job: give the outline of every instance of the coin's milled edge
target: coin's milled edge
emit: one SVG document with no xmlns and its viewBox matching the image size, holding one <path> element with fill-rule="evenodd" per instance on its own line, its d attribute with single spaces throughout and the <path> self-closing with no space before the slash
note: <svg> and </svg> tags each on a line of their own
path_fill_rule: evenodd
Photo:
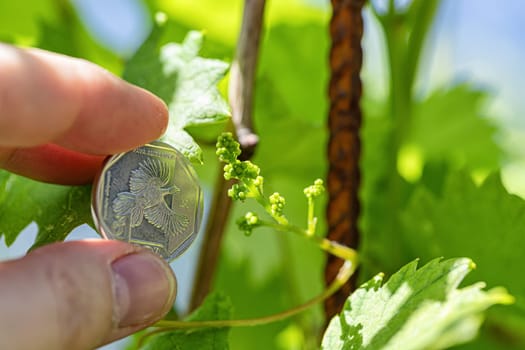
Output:
<svg viewBox="0 0 525 350">
<path fill-rule="evenodd" d="M 107 207 L 109 200 L 105 201 L 106 205 L 104 205 L 104 208 L 100 208 L 100 204 L 104 202 L 103 200 L 104 196 L 109 189 L 109 185 L 106 181 L 105 176 L 101 176 L 108 171 L 111 179 L 111 171 L 108 169 L 126 154 L 125 153 L 121 153 L 108 157 L 105 163 L 100 172 L 96 178 L 97 180 L 93 187 L 92 194 L 92 199 L 93 197 L 91 208 L 92 216 L 94 220 L 94 224 L 104 238 L 111 239 L 107 232 L 111 232 L 108 228 L 105 222 L 105 218 L 104 214 L 108 209 Z"/>
</svg>

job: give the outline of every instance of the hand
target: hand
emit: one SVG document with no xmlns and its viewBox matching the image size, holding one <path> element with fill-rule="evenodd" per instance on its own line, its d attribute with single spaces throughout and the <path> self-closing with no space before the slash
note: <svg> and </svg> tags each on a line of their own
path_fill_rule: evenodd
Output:
<svg viewBox="0 0 525 350">
<path fill-rule="evenodd" d="M 91 181 L 106 155 L 128 150 L 157 138 L 164 132 L 167 122 L 167 108 L 161 100 L 146 91 L 122 81 L 104 70 L 88 62 L 34 49 L 22 49 L 0 44 L 0 167 L 38 180 L 66 184 L 77 184 Z M 176 280 L 167 264 L 149 251 L 121 242 L 97 240 L 52 244 L 33 251 L 21 259 L 0 263 L 0 349 L 90 349 L 130 334 L 157 321 L 171 308 L 176 295 Z"/>
</svg>

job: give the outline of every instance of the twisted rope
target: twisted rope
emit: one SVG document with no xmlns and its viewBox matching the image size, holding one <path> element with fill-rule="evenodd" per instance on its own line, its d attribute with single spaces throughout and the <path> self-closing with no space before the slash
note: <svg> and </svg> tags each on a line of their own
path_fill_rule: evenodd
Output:
<svg viewBox="0 0 525 350">
<path fill-rule="evenodd" d="M 329 199 L 326 211 L 328 230 L 328 239 L 356 248 L 359 243 L 358 218 L 360 211 L 358 192 L 360 181 L 359 163 L 361 147 L 359 132 L 362 118 L 360 106 L 361 88 L 360 72 L 362 64 L 362 54 L 361 41 L 363 30 L 362 9 L 366 0 L 332 0 L 333 13 L 330 24 L 330 32 L 332 43 L 330 54 L 330 64 L 331 76 L 329 88 L 330 107 L 328 121 L 329 132 L 328 151 L 329 166 L 327 178 L 327 187 Z M 325 301 L 325 313 L 328 319 L 339 313 L 352 289 L 355 282 L 350 281 L 331 297 Z M 334 256 L 329 256 L 325 270 L 325 283 L 330 283 L 337 274 L 343 262 Z"/>
</svg>

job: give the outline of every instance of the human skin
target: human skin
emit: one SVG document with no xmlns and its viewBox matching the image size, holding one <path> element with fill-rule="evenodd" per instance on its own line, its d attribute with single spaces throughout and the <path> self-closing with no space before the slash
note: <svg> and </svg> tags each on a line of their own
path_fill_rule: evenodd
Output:
<svg viewBox="0 0 525 350">
<path fill-rule="evenodd" d="M 63 184 L 85 184 L 92 180 L 107 155 L 129 150 L 159 137 L 165 130 L 168 118 L 167 108 L 163 102 L 149 92 L 127 83 L 95 65 L 85 61 L 34 49 L 22 49 L 0 43 L 0 168 L 41 181 Z M 135 332 L 155 322 L 165 315 L 173 304 L 176 293 L 176 280 L 170 268 L 164 261 L 148 251 L 123 242 L 99 240 L 87 240 L 52 244 L 38 249 L 19 259 L 0 263 L 0 349 L 91 349 Z"/>
</svg>

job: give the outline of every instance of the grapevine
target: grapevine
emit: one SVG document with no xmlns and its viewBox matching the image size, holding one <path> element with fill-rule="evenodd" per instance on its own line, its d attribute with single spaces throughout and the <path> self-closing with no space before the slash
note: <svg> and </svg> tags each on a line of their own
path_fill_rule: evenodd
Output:
<svg viewBox="0 0 525 350">
<path fill-rule="evenodd" d="M 242 217 L 238 219 L 237 223 L 240 230 L 249 236 L 256 227 L 268 227 L 280 232 L 292 232 L 304 237 L 318 245 L 323 250 L 337 257 L 350 262 L 355 270 L 358 262 L 356 251 L 339 243 L 323 238 L 316 234 L 317 222 L 315 215 L 315 199 L 325 191 L 322 179 L 315 180 L 313 184 L 307 187 L 303 191 L 307 199 L 308 207 L 307 222 L 306 229 L 289 222 L 284 213 L 286 199 L 278 191 L 266 197 L 264 190 L 264 179 L 260 174 L 260 168 L 256 165 L 249 161 L 241 161 L 237 158 L 240 154 L 240 147 L 231 133 L 223 133 L 218 139 L 216 146 L 216 153 L 220 161 L 224 162 L 224 178 L 228 180 L 233 179 L 238 180 L 227 193 L 234 200 L 244 201 L 251 198 L 261 205 L 271 220 L 264 220 L 258 217 L 255 213 L 249 212 Z"/>
</svg>

